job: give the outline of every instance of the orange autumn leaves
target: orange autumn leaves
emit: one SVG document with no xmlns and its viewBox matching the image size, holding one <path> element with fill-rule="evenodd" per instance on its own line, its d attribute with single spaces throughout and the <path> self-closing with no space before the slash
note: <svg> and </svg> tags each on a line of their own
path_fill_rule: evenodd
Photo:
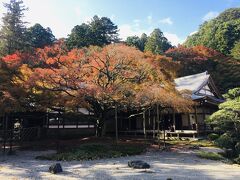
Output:
<svg viewBox="0 0 240 180">
<path fill-rule="evenodd" d="M 173 63 L 171 59 L 164 56 L 142 53 L 134 48 L 126 46 L 122 44 L 114 44 L 106 46 L 102 48 L 98 47 L 92 47 L 80 49 L 67 50 L 63 42 L 60 41 L 52 46 L 39 49 L 31 56 L 23 56 L 19 53 L 3 59 L 3 61 L 10 64 L 10 68 L 17 67 L 20 73 L 19 77 L 15 78 L 15 82 L 23 85 L 28 91 L 32 93 L 32 97 L 39 100 L 40 106 L 45 107 L 53 106 L 62 107 L 73 109 L 77 107 L 86 107 L 90 108 L 94 105 L 85 100 L 90 97 L 100 104 L 100 106 L 105 106 L 112 107 L 116 104 L 123 107 L 130 107 L 141 108 L 148 107 L 156 103 L 160 104 L 164 107 L 172 107 L 178 110 L 190 109 L 191 101 L 184 99 L 179 93 L 175 91 L 173 80 L 175 73 L 174 69 L 178 67 L 178 63 Z"/>
</svg>

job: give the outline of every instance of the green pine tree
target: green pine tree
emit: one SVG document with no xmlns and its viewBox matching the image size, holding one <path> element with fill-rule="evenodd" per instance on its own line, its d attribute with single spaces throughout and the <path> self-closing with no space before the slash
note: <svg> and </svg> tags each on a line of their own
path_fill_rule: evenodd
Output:
<svg viewBox="0 0 240 180">
<path fill-rule="evenodd" d="M 155 54 L 162 54 L 167 50 L 172 47 L 170 43 L 167 39 L 168 38 L 164 37 L 163 32 L 162 33 L 160 29 L 154 29 L 154 30 L 150 35 L 146 43 L 144 51 L 149 51 Z"/>
<path fill-rule="evenodd" d="M 9 4 L 8 2 L 3 4 L 7 11 L 4 15 L 2 19 L 2 24 L 3 24 L 0 31 L 0 57 L 9 54 L 11 54 L 18 50 L 20 51 L 24 49 L 26 41 L 25 40 L 25 33 L 26 29 L 25 25 L 26 23 L 22 21 L 23 16 L 24 18 L 24 14 L 23 12 L 28 9 L 23 5 L 23 1 L 21 0 L 10 0 Z"/>
</svg>

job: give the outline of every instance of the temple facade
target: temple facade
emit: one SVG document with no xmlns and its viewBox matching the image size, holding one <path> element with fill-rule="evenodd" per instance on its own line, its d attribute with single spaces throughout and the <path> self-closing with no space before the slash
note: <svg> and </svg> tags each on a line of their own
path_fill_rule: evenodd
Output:
<svg viewBox="0 0 240 180">
<path fill-rule="evenodd" d="M 138 116 L 130 117 L 125 117 L 119 118 L 118 127 L 120 134 L 131 135 L 143 135 L 147 136 L 151 135 L 154 137 L 160 132 L 164 131 L 168 136 L 194 136 L 207 133 L 212 131 L 212 128 L 206 124 L 206 119 L 214 112 L 218 110 L 218 105 L 225 100 L 216 87 L 212 78 L 211 75 L 206 72 L 196 74 L 175 79 L 176 89 L 179 91 L 185 91 L 190 92 L 191 99 L 196 102 L 194 107 L 192 111 L 187 113 L 175 112 L 170 108 L 166 108 L 159 113 L 159 121 L 157 115 L 156 108 L 149 109 L 145 114 L 139 114 Z M 108 124 L 109 128 L 114 124 Z M 113 121 L 110 122 L 113 123 Z"/>
</svg>

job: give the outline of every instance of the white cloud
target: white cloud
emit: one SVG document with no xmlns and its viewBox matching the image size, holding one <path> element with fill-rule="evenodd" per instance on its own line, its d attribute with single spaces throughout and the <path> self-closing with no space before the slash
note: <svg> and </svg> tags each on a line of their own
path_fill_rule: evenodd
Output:
<svg viewBox="0 0 240 180">
<path fill-rule="evenodd" d="M 147 20 L 148 24 L 151 24 L 152 22 L 152 15 L 148 15 L 150 16 L 147 16 Z"/>
<path fill-rule="evenodd" d="M 125 39 L 129 36 L 141 36 L 142 33 L 146 33 L 148 36 L 152 30 L 152 27 L 151 27 L 148 29 L 141 29 L 137 26 L 126 24 L 122 24 L 124 25 L 120 25 L 119 28 L 119 35 L 122 40 L 127 40 Z"/>
<path fill-rule="evenodd" d="M 163 19 L 162 19 L 159 21 L 160 23 L 165 24 L 172 25 L 173 23 L 173 22 L 170 17 L 168 17 Z"/>
<path fill-rule="evenodd" d="M 137 19 L 133 20 L 133 22 L 135 27 L 139 27 L 140 25 L 141 20 Z"/>
<path fill-rule="evenodd" d="M 177 46 L 178 44 L 182 44 L 185 40 L 180 38 L 180 36 L 179 38 L 176 34 L 167 32 L 163 32 L 164 36 L 172 43 L 170 44 Z"/>
<path fill-rule="evenodd" d="M 126 40 L 127 37 L 132 36 L 139 36 L 139 37 L 143 34 L 141 33 L 146 33 L 148 36 L 152 32 L 154 28 L 152 27 L 147 28 L 149 29 L 141 29 L 140 27 L 133 25 L 128 24 L 124 24 L 119 26 L 119 35 L 122 40 Z M 185 39 L 183 39 L 179 37 L 175 34 L 174 33 L 164 32 L 164 36 L 171 42 L 171 44 L 176 46 L 183 43 Z"/>
<path fill-rule="evenodd" d="M 209 12 L 206 14 L 205 15 L 202 19 L 203 21 L 207 21 L 212 19 L 218 16 L 219 14 L 219 12 L 209 11 L 211 12 Z"/>
</svg>

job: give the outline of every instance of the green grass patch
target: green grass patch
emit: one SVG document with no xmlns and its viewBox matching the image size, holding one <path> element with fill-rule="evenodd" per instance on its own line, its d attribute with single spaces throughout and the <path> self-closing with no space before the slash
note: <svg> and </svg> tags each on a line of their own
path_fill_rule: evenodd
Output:
<svg viewBox="0 0 240 180">
<path fill-rule="evenodd" d="M 209 152 L 201 151 L 197 153 L 197 156 L 201 158 L 213 160 L 223 160 L 224 159 L 222 155 L 219 154 L 214 152 Z"/>
<path fill-rule="evenodd" d="M 127 156 L 140 154 L 144 152 L 146 150 L 147 146 L 142 144 L 133 144 L 135 145 L 127 144 L 99 144 L 95 143 L 97 144 L 83 144 L 78 147 L 71 149 L 68 148 L 63 150 L 62 151 L 55 154 L 51 154 L 42 156 L 37 156 L 36 159 L 47 160 L 67 161 L 76 160 L 91 160 L 107 158 L 114 158 L 123 156 Z"/>
<path fill-rule="evenodd" d="M 193 145 L 191 146 L 207 147 L 213 147 L 217 146 L 211 141 L 207 140 L 203 139 L 205 140 L 170 140 L 166 141 L 169 145 L 182 146 L 191 145 L 189 146 Z"/>
</svg>

